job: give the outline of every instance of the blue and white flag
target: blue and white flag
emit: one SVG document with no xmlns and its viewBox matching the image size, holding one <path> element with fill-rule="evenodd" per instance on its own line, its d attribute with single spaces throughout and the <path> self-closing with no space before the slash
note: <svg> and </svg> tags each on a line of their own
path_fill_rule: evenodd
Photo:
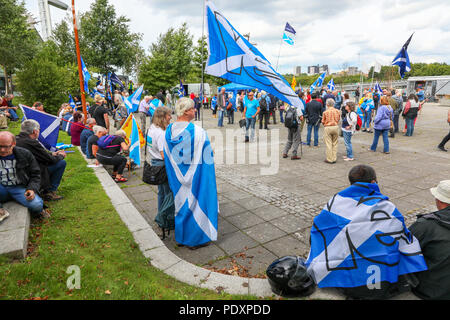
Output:
<svg viewBox="0 0 450 320">
<path fill-rule="evenodd" d="M 317 87 L 321 87 L 325 78 L 326 74 L 326 72 L 322 73 L 310 87 L 310 93 L 312 93 Z"/>
<path fill-rule="evenodd" d="M 130 141 L 130 150 L 129 155 L 130 159 L 132 159 L 137 166 L 141 166 L 141 159 L 140 140 L 139 127 L 135 118 L 132 114 L 132 129 Z"/>
<path fill-rule="evenodd" d="M 72 108 L 72 109 L 76 108 L 76 104 L 75 103 L 72 96 L 69 94 L 69 104 Z"/>
<path fill-rule="evenodd" d="M 333 91 L 335 90 L 335 86 L 333 78 L 328 82 L 327 87 L 329 90 Z"/>
<path fill-rule="evenodd" d="M 207 32 L 208 30 L 207 40 L 209 57 L 206 64 L 205 73 L 218 77 L 226 79 L 234 83 L 246 85 L 263 90 L 277 97 L 287 103 L 294 106 L 299 106 L 301 101 L 292 89 L 290 84 L 278 73 L 274 69 L 271 64 L 262 54 L 259 50 L 255 47 L 235 29 L 221 13 L 217 11 L 211 1 L 207 1 L 206 6 Z"/>
<path fill-rule="evenodd" d="M 306 264 L 309 272 L 319 287 L 357 287 L 387 281 L 391 283 L 397 282 L 400 275 L 428 270 L 424 259 L 419 242 L 406 227 L 403 217 L 388 197 L 381 194 L 377 184 L 363 183 L 356 183 L 335 195 L 325 206 L 319 215 L 314 218 L 311 234 L 311 247 Z M 376 272 L 376 282 L 374 276 Z"/>
<path fill-rule="evenodd" d="M 141 85 L 133 94 L 125 99 L 124 98 L 124 103 L 127 109 L 128 113 L 128 114 L 138 111 L 139 105 L 143 91 L 143 85 Z"/>
<path fill-rule="evenodd" d="M 181 80 L 180 81 L 180 87 L 178 91 L 178 95 L 180 98 L 185 96 L 186 94 L 185 95 L 185 90 Z"/>
<path fill-rule="evenodd" d="M 414 33 L 413 33 L 403 46 L 399 53 L 397 55 L 392 62 L 392 65 L 396 65 L 399 66 L 399 73 L 402 79 L 404 78 L 405 72 L 407 72 L 411 71 L 411 67 L 409 57 L 407 51 L 409 44 Z"/>
<path fill-rule="evenodd" d="M 379 93 L 382 94 L 383 94 L 382 88 L 380 86 L 378 82 L 376 82 L 374 89 L 374 91 Z"/>
<path fill-rule="evenodd" d="M 51 151 L 56 151 L 56 145 L 58 141 L 59 131 L 61 120 L 57 117 L 53 115 L 33 109 L 23 105 L 19 105 L 24 115 L 24 119 L 28 120 L 32 119 L 38 122 L 40 126 L 40 133 L 38 139 L 42 144 L 47 149 Z"/>
<path fill-rule="evenodd" d="M 294 45 L 294 38 L 296 34 L 296 32 L 294 28 L 288 23 L 286 23 L 285 29 L 283 35 L 283 40 L 287 43 L 291 45 Z"/>
<path fill-rule="evenodd" d="M 165 132 L 164 151 L 165 165 L 169 184 L 174 196 L 175 210 L 175 238 L 178 243 L 189 246 L 195 246 L 217 240 L 218 216 L 219 209 L 213 152 L 209 139 L 205 130 L 198 126 L 187 122 L 177 122 L 169 125 Z"/>
<path fill-rule="evenodd" d="M 82 65 L 82 70 L 84 82 L 84 88 L 85 92 L 89 92 L 88 85 L 88 81 L 90 80 L 91 76 L 81 56 L 80 57 Z"/>
<path fill-rule="evenodd" d="M 93 95 L 94 98 L 96 94 L 97 95 L 98 95 L 102 97 L 103 98 L 105 98 L 105 95 L 97 90 L 95 87 L 92 91 Z"/>
</svg>

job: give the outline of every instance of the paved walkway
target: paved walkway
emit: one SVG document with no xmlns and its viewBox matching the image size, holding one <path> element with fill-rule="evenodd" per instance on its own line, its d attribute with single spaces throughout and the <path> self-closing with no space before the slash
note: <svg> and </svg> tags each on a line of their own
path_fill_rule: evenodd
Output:
<svg viewBox="0 0 450 320">
<path fill-rule="evenodd" d="M 405 137 L 401 133 L 390 139 L 391 155 L 366 151 L 372 142 L 373 134 L 359 132 L 352 138 L 356 161 L 346 162 L 342 160 L 345 150 L 343 139 L 339 139 L 338 163 L 332 165 L 324 163 L 325 149 L 322 140 L 322 128 L 319 134 L 319 148 L 303 146 L 303 159 L 296 161 L 281 158 L 281 153 L 287 139 L 287 129 L 279 124 L 269 126 L 269 143 L 279 135 L 279 149 L 273 152 L 275 162 L 279 163 L 278 173 L 271 175 L 261 175 L 261 169 L 270 167 L 267 163 L 250 164 L 253 150 L 249 150 L 251 144 L 233 146 L 234 155 L 246 153 L 246 162 L 242 164 L 231 164 L 227 161 L 218 159 L 221 153 L 215 150 L 216 172 L 220 208 L 218 240 L 208 246 L 193 251 L 176 245 L 173 232 L 164 241 L 167 247 L 180 258 L 198 266 L 225 274 L 254 277 L 264 277 L 266 268 L 273 260 L 286 255 L 299 255 L 306 258 L 309 248 L 309 234 L 313 217 L 319 213 L 326 202 L 336 193 L 348 186 L 348 172 L 355 164 L 368 164 L 375 168 L 381 190 L 393 201 L 405 217 L 408 226 L 414 221 L 417 214 L 435 209 L 434 200 L 428 189 L 435 186 L 439 181 L 450 177 L 450 154 L 437 150 L 436 146 L 449 129 L 446 119 L 448 107 L 427 103 L 418 119 L 413 137 Z M 120 186 L 136 208 L 157 233 L 161 233 L 154 222 L 157 209 L 157 188 L 141 182 L 142 169 L 138 169 L 128 176 L 129 181 Z M 205 110 L 203 123 L 206 130 L 217 129 L 217 120 L 212 118 L 210 110 Z M 224 119 L 225 127 L 220 130 L 225 138 L 227 129 L 239 130 L 238 125 L 227 125 Z M 306 127 L 301 135 L 306 138 Z M 382 140 L 377 149 L 382 151 Z M 405 126 L 402 118 L 399 125 Z M 209 131 L 210 137 L 215 131 Z M 226 155 L 232 150 L 226 149 Z"/>
</svg>

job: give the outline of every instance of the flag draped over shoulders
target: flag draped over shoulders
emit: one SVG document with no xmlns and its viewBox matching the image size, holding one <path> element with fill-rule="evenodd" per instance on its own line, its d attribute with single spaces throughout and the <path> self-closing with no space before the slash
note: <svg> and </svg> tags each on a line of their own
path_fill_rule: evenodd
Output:
<svg viewBox="0 0 450 320">
<path fill-rule="evenodd" d="M 396 207 L 389 201 L 387 196 L 381 194 L 377 184 L 361 183 L 356 183 L 335 195 L 325 206 L 319 215 L 314 218 L 311 234 L 311 247 L 306 264 L 319 287 L 356 287 L 368 285 L 368 281 L 374 270 L 379 270 L 379 282 L 386 281 L 393 283 L 397 282 L 400 275 L 428 270 L 418 241 L 406 227 L 403 217 Z"/>
<path fill-rule="evenodd" d="M 175 209 L 175 238 L 178 243 L 189 246 L 195 246 L 217 240 L 218 210 L 219 212 L 213 152 L 206 131 L 200 127 L 188 122 L 175 122 L 166 128 L 164 147 L 164 158 L 169 185 L 174 195 Z"/>
</svg>

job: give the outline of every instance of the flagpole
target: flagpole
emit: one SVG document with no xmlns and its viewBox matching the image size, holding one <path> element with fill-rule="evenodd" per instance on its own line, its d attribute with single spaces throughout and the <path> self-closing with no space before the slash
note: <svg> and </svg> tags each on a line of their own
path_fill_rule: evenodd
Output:
<svg viewBox="0 0 450 320">
<path fill-rule="evenodd" d="M 83 79 L 82 68 L 80 50 L 79 46 L 78 27 L 76 21 L 75 4 L 75 0 L 72 0 L 72 10 L 73 18 L 74 32 L 76 49 L 77 59 L 79 77 L 80 87 L 81 98 L 84 117 L 83 121 L 85 125 L 87 120 L 86 100 L 84 88 L 84 81 Z"/>
<path fill-rule="evenodd" d="M 279 48 L 279 52 L 277 60 L 276 69 L 277 72 L 278 70 L 278 66 L 281 50 L 283 40 L 283 36 L 282 35 Z"/>
<path fill-rule="evenodd" d="M 203 43 L 204 37 L 205 15 L 206 7 L 206 0 L 204 0 L 203 3 L 203 8 L 202 31 L 201 46 L 202 50 L 201 54 L 202 64 L 201 86 L 201 98 L 200 105 L 201 115 L 202 129 L 204 125 L 203 122 L 203 116 L 204 110 L 203 112 L 204 87 L 204 67 L 205 63 L 204 58 L 204 47 Z"/>
</svg>

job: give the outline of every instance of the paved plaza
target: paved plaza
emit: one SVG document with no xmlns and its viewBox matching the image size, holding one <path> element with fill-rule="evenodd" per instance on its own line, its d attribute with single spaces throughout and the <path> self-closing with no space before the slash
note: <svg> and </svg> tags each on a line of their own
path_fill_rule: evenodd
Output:
<svg viewBox="0 0 450 320">
<path fill-rule="evenodd" d="M 313 219 L 332 196 L 349 185 L 347 176 L 350 168 L 358 164 L 368 164 L 376 170 L 381 192 L 389 197 L 405 217 L 407 226 L 414 222 L 417 214 L 435 210 L 434 199 L 428 189 L 450 176 L 450 154 L 437 150 L 436 146 L 448 132 L 449 127 L 446 121 L 449 107 L 431 103 L 425 105 L 417 120 L 414 137 L 406 137 L 399 133 L 390 142 L 390 154 L 382 154 L 383 141 L 379 141 L 377 153 L 367 151 L 372 142 L 373 134 L 358 131 L 352 139 L 355 161 L 346 162 L 341 159 L 345 154 L 344 138 L 339 138 L 338 159 L 336 164 L 324 163 L 325 155 L 322 128 L 319 133 L 319 147 L 303 146 L 302 160 L 282 159 L 281 154 L 287 139 L 287 130 L 280 122 L 277 113 L 277 125 L 271 124 L 269 131 L 263 130 L 268 136 L 268 142 L 248 144 L 235 144 L 231 147 L 224 147 L 225 153 L 218 150 L 219 143 L 211 139 L 215 149 L 216 173 L 220 213 L 218 229 L 218 240 L 208 246 L 194 250 L 177 246 L 172 232 L 164 241 L 168 248 L 179 257 L 198 266 L 227 274 L 254 277 L 264 277 L 266 268 L 273 260 L 286 255 L 298 255 L 306 258 L 309 250 L 309 234 Z M 120 186 L 138 210 L 157 233 L 161 232 L 154 221 L 157 211 L 157 187 L 144 184 L 141 180 L 142 168 L 124 175 L 130 180 Z M 217 119 L 213 119 L 210 110 L 204 110 L 203 125 L 211 137 L 217 129 Z M 227 129 L 234 129 L 240 139 L 244 139 L 237 123 L 241 115 L 238 111 L 234 125 L 228 125 L 224 118 L 224 127 L 219 130 L 225 138 Z M 245 153 L 245 162 L 221 160 L 232 151 L 236 158 Z M 265 175 L 261 173 L 270 166 L 275 167 L 276 173 Z M 255 149 L 258 154 L 257 164 L 253 162 Z M 306 141 L 306 125 L 302 133 L 302 139 Z M 272 164 L 263 161 L 268 155 Z M 404 120 L 400 119 L 400 127 L 404 128 Z"/>
</svg>

